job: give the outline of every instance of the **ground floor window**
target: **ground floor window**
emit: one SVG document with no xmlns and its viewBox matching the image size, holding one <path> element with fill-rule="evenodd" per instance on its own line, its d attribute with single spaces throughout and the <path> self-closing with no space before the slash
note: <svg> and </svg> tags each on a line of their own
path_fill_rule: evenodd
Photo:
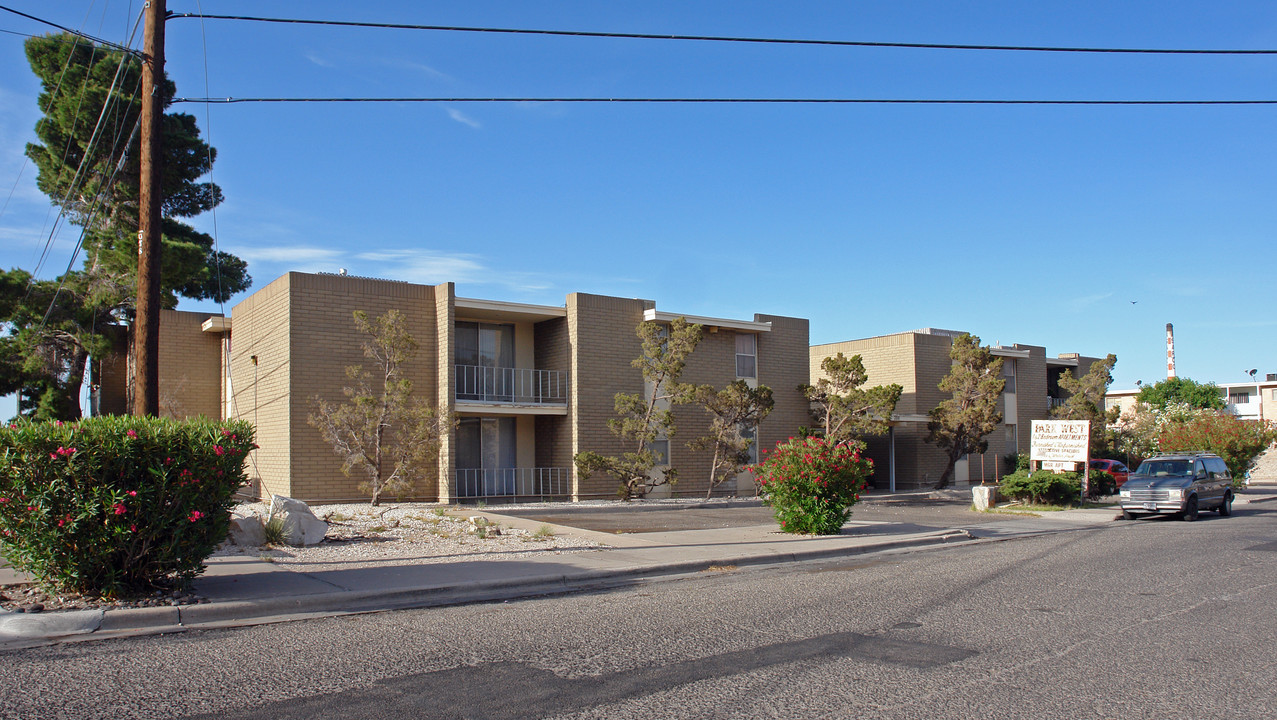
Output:
<svg viewBox="0 0 1277 720">
<path fill-rule="evenodd" d="M 459 420 L 456 433 L 457 443 L 457 494 L 462 497 L 511 495 L 516 493 L 517 459 L 516 422 L 514 418 L 496 418 L 464 417 Z"/>
</svg>

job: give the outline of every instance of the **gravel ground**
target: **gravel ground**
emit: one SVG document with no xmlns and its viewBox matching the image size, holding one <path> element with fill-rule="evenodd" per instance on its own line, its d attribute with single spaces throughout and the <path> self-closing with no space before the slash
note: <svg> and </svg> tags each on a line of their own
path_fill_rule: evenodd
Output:
<svg viewBox="0 0 1277 720">
<path fill-rule="evenodd" d="M 249 555 L 265 559 L 282 566 L 304 566 L 307 573 L 392 562 L 397 565 L 444 563 L 459 560 L 493 560 L 602 549 L 603 545 L 571 535 L 557 535 L 548 527 L 532 531 L 495 525 L 476 527 L 463 516 L 464 511 L 425 503 L 384 504 L 378 507 L 364 503 L 314 506 L 310 510 L 330 525 L 325 538 L 319 545 L 308 547 L 269 546 L 261 548 L 224 545 L 214 555 Z M 269 503 L 246 503 L 234 508 L 241 514 L 269 515 Z"/>
</svg>

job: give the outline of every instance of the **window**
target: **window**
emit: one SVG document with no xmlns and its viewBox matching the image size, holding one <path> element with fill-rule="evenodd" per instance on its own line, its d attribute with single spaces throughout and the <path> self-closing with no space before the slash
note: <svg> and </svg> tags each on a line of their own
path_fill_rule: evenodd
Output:
<svg viewBox="0 0 1277 720">
<path fill-rule="evenodd" d="M 669 439 L 659 439 L 647 443 L 647 449 L 653 453 L 655 457 L 654 464 L 657 466 L 669 465 Z"/>
<path fill-rule="evenodd" d="M 1235 392 L 1230 394 L 1229 398 L 1229 402 L 1235 404 L 1250 403 L 1250 394 L 1247 392 Z"/>
<path fill-rule="evenodd" d="M 757 440 L 757 435 L 756 426 L 750 425 L 742 425 L 739 429 L 739 434 L 742 439 L 746 439 L 752 441 L 746 451 L 748 459 L 748 464 L 753 465 L 759 463 L 759 446 Z"/>
<path fill-rule="evenodd" d="M 509 402 L 513 400 L 515 373 L 509 369 L 514 367 L 514 326 L 510 324 L 494 324 L 462 321 L 455 324 L 455 341 L 454 362 L 456 366 L 456 396 L 458 400 L 504 401 Z"/>
<path fill-rule="evenodd" d="M 741 378 L 757 378 L 757 335 L 745 333 L 738 333 L 735 337 L 736 351 L 736 377 Z"/>
<path fill-rule="evenodd" d="M 1004 358 L 1002 377 L 1005 381 L 1004 393 L 1009 394 L 1016 394 L 1016 360 L 1013 358 Z"/>
<path fill-rule="evenodd" d="M 458 472 L 458 495 L 465 497 L 508 495 L 515 493 L 515 479 L 517 463 L 516 422 L 514 418 L 495 418 L 463 417 L 458 420 L 456 435 L 457 443 L 456 465 Z"/>
<path fill-rule="evenodd" d="M 1006 430 L 1006 452 L 1018 452 L 1018 441 L 1017 426 L 1014 424 L 1008 424 L 1005 426 Z"/>
</svg>

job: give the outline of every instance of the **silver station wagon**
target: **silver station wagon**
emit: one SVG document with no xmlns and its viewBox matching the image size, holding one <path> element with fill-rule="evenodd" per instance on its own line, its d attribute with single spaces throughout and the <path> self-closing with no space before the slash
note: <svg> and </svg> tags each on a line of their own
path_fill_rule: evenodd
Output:
<svg viewBox="0 0 1277 720">
<path fill-rule="evenodd" d="M 1231 515 L 1234 496 L 1231 476 L 1223 459 L 1213 453 L 1180 453 L 1157 455 L 1142 462 L 1136 471 L 1132 472 L 1120 490 L 1120 502 L 1124 518 L 1130 520 L 1142 514 L 1176 514 L 1186 521 L 1196 520 L 1200 510 L 1215 510 L 1222 516 Z"/>
</svg>

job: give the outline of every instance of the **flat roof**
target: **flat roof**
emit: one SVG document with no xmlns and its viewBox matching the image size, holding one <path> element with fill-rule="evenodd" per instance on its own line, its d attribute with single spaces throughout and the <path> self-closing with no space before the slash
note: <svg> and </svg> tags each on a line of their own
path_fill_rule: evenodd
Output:
<svg viewBox="0 0 1277 720">
<path fill-rule="evenodd" d="M 771 322 L 759 322 L 707 317 L 665 312 L 654 309 L 647 309 L 643 316 L 645 321 L 670 322 L 680 317 L 684 318 L 689 323 L 758 333 L 771 331 Z"/>
<path fill-rule="evenodd" d="M 513 318 L 530 321 L 540 321 L 568 316 L 566 307 L 550 306 L 456 297 L 455 307 L 459 315 L 481 319 L 509 319 Z"/>
<path fill-rule="evenodd" d="M 231 327 L 231 318 L 220 316 L 211 316 L 200 325 L 203 332 L 221 333 L 230 331 Z"/>
</svg>

